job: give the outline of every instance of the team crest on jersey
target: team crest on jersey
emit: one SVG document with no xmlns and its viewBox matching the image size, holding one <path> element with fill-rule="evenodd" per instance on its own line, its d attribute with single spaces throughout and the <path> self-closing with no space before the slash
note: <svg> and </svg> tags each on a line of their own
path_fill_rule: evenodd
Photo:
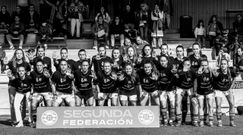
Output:
<svg viewBox="0 0 243 135">
<path fill-rule="evenodd" d="M 204 77 L 203 80 L 204 82 L 208 82 L 209 80 L 209 78 L 208 77 Z"/>
<path fill-rule="evenodd" d="M 164 77 L 167 75 L 165 73 L 161 73 L 161 76 Z"/>
<path fill-rule="evenodd" d="M 79 64 L 78 69 L 81 69 L 81 66 Z"/>
<path fill-rule="evenodd" d="M 110 82 L 110 79 L 106 78 L 108 79 L 104 79 L 104 83 L 106 83 Z"/>
<path fill-rule="evenodd" d="M 131 84 L 132 84 L 132 80 L 131 82 L 130 80 L 126 83 Z"/>
<path fill-rule="evenodd" d="M 37 76 L 36 81 L 37 82 L 41 82 L 42 80 L 42 78 L 38 78 Z"/>
<path fill-rule="evenodd" d="M 229 79 L 223 79 L 222 82 L 225 82 L 223 83 L 228 82 L 229 82 Z"/>
<path fill-rule="evenodd" d="M 149 83 L 148 79 L 143 79 L 144 84 L 145 83 Z"/>
<path fill-rule="evenodd" d="M 81 82 L 84 83 L 82 82 L 87 82 L 87 78 L 81 78 Z"/>
<path fill-rule="evenodd" d="M 27 85 L 28 84 L 22 83 L 21 82 L 21 87 L 26 87 Z"/>
<path fill-rule="evenodd" d="M 198 62 L 192 62 L 192 65 L 198 65 Z"/>
<path fill-rule="evenodd" d="M 192 80 L 191 78 L 187 78 L 187 80 L 188 82 Z"/>
<path fill-rule="evenodd" d="M 62 78 L 60 78 L 60 82 L 62 83 L 66 81 L 66 78 L 64 77 Z"/>
</svg>

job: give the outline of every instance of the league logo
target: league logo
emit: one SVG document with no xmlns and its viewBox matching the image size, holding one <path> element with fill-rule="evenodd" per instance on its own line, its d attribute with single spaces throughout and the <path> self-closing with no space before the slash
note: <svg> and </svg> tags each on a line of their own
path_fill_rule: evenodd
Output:
<svg viewBox="0 0 243 135">
<path fill-rule="evenodd" d="M 154 120 L 154 116 L 155 117 L 153 112 L 150 110 L 146 110 L 148 109 L 140 111 L 138 115 L 138 119 L 141 124 L 147 125 L 151 124 Z"/>
<path fill-rule="evenodd" d="M 57 122 L 58 118 L 58 116 L 56 112 L 52 110 L 48 110 L 46 111 L 42 114 L 41 119 L 42 123 L 48 126 L 52 126 L 53 125 Z"/>
</svg>

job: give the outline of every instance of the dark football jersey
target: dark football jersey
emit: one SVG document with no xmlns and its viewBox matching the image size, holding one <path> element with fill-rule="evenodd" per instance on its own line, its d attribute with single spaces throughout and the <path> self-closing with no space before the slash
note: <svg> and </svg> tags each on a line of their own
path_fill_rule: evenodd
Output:
<svg viewBox="0 0 243 135">
<path fill-rule="evenodd" d="M 118 81 L 118 84 L 120 89 L 119 89 L 122 95 L 123 94 L 132 94 L 130 95 L 134 94 L 137 94 L 137 87 L 140 83 L 140 80 L 138 75 L 131 76 L 125 75 L 124 76 L 124 80 Z"/>
<path fill-rule="evenodd" d="M 116 92 L 117 88 L 116 90 L 117 86 L 117 80 L 113 80 L 111 77 L 111 74 L 107 75 L 102 72 L 99 72 L 97 75 L 97 81 L 96 79 L 95 84 L 99 86 L 100 90 L 100 92 L 107 93 L 112 93 Z"/>
<path fill-rule="evenodd" d="M 142 87 L 142 89 L 148 92 L 155 92 L 153 91 L 158 90 L 157 84 L 157 80 L 155 80 L 151 79 L 152 75 L 153 74 L 147 75 L 143 70 L 141 71 L 140 71 L 139 75 L 140 79 L 140 83 Z"/>
<path fill-rule="evenodd" d="M 17 68 L 21 66 L 25 67 L 25 68 L 28 73 L 31 69 L 31 68 L 30 64 L 26 62 L 22 62 L 21 64 L 16 63 L 16 66 L 14 66 L 13 61 L 10 61 L 8 64 L 9 69 L 12 71 L 13 76 L 17 77 Z M 9 85 L 13 85 L 13 81 L 11 79 L 9 82 Z"/>
<path fill-rule="evenodd" d="M 201 55 L 199 59 L 195 58 L 195 56 L 193 55 L 191 55 L 187 58 L 189 58 L 191 62 L 191 66 L 194 70 L 198 70 L 199 69 L 202 58 L 207 58 L 207 56 L 205 55 Z"/>
<path fill-rule="evenodd" d="M 179 69 L 178 72 L 178 77 L 180 77 L 176 79 L 176 82 L 177 86 L 183 89 L 189 89 L 193 87 L 194 86 L 194 82 L 196 75 L 195 77 L 195 72 L 194 70 L 190 70 L 186 72 L 185 72 L 181 69 Z"/>
<path fill-rule="evenodd" d="M 14 79 L 13 82 L 12 86 L 15 87 L 17 92 L 22 93 L 23 93 L 23 94 L 31 91 L 32 83 L 32 78 L 29 76 L 27 76 L 23 79 L 25 80 L 22 80 L 19 78 Z"/>
<path fill-rule="evenodd" d="M 230 89 L 231 87 L 233 78 L 237 77 L 236 76 L 236 71 L 232 70 L 234 69 L 228 68 L 228 70 L 227 74 L 221 73 L 223 72 L 219 69 L 216 71 L 220 74 L 216 77 L 215 75 L 214 78 L 214 89 L 222 91 L 226 91 Z"/>
<path fill-rule="evenodd" d="M 172 68 L 170 67 L 165 68 L 161 67 L 159 70 L 158 86 L 159 90 L 166 91 L 172 91 L 173 89 L 173 88 L 175 81 L 174 81 L 175 79 L 174 74 L 171 72 Z"/>
<path fill-rule="evenodd" d="M 214 92 L 213 89 L 213 80 L 212 73 L 208 72 L 210 73 L 207 73 L 197 74 L 197 93 L 200 95 L 206 95 L 211 93 Z"/>
<path fill-rule="evenodd" d="M 54 84 L 55 82 L 56 87 L 56 91 L 62 92 L 64 93 L 71 94 L 72 92 L 72 83 L 73 79 L 70 79 L 67 75 L 63 74 L 59 71 L 55 71 L 54 74 L 53 74 L 51 79 Z"/>
<path fill-rule="evenodd" d="M 74 83 L 79 92 L 86 91 L 92 91 L 92 83 L 93 79 L 91 70 L 90 70 L 85 74 L 80 71 L 82 70 L 76 70 L 74 74 L 75 81 Z"/>
<path fill-rule="evenodd" d="M 32 71 L 30 75 L 31 76 L 34 89 L 34 92 L 40 93 L 43 92 L 52 92 L 49 78 L 46 77 L 46 75 L 45 77 L 43 73 L 39 73 L 35 71 Z"/>
</svg>

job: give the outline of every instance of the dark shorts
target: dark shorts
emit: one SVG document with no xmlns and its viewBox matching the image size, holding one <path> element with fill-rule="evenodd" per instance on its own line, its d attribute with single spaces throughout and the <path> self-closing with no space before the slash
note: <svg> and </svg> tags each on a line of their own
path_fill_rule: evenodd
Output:
<svg viewBox="0 0 243 135">
<path fill-rule="evenodd" d="M 138 93 L 138 91 L 136 90 L 126 91 L 128 90 L 124 91 L 126 90 L 120 90 L 119 93 L 119 95 L 125 95 L 130 96 L 139 94 Z"/>
<path fill-rule="evenodd" d="M 94 95 L 93 91 L 88 90 L 86 91 L 80 91 L 76 94 L 80 99 L 85 98 L 83 99 L 87 100 L 92 97 L 94 96 Z"/>
</svg>

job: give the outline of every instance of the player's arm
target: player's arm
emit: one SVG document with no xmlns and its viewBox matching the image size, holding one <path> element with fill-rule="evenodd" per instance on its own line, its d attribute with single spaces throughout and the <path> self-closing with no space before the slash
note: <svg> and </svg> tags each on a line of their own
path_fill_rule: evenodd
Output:
<svg viewBox="0 0 243 135">
<path fill-rule="evenodd" d="M 143 92 L 143 90 L 141 84 L 139 84 L 138 87 L 140 98 L 142 96 Z"/>
<path fill-rule="evenodd" d="M 57 95 L 56 90 L 56 85 L 52 80 L 51 82 L 51 86 L 53 95 Z"/>
<path fill-rule="evenodd" d="M 75 96 L 75 94 L 77 91 L 77 89 L 74 82 L 76 80 L 73 80 L 72 83 L 72 95 Z"/>
</svg>

